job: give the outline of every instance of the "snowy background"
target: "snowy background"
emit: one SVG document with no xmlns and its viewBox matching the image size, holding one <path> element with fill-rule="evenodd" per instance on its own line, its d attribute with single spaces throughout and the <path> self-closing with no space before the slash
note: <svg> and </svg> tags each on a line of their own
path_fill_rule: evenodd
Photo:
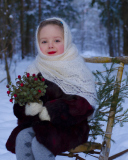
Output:
<svg viewBox="0 0 128 160">
<path fill-rule="evenodd" d="M 6 141 L 14 127 L 16 127 L 16 119 L 13 114 L 12 109 L 13 105 L 9 102 L 9 98 L 7 95 L 7 89 L 6 87 L 7 83 L 5 79 L 1 84 L 0 82 L 0 160 L 16 160 L 15 154 L 13 154 L 7 151 L 5 147 L 5 145 Z M 115 142 L 114 144 L 112 141 L 111 145 L 110 156 L 122 151 L 126 149 L 128 149 L 128 125 L 127 123 L 122 127 L 121 128 L 118 124 L 114 127 L 112 137 Z M 26 68 L 32 61 L 32 59 L 24 59 L 26 60 L 18 61 L 17 62 L 12 64 L 10 69 L 11 79 L 14 83 L 16 77 L 23 74 Z M 102 67 L 103 64 L 95 64 L 87 63 L 88 67 L 93 71 L 97 70 L 101 71 L 105 68 Z M 6 75 L 4 64 L 1 63 L 0 66 L 0 81 L 7 76 Z M 81 156 L 87 160 L 95 160 L 98 159 L 88 155 L 85 157 L 86 156 L 82 153 L 80 153 L 80 157 Z M 58 156 L 57 155 L 56 160 L 75 160 L 75 158 L 71 158 L 67 157 Z M 127 153 L 122 156 L 116 159 L 117 160 L 128 160 L 128 153 Z M 95 52 L 86 52 L 85 55 L 86 56 L 92 55 L 95 56 Z M 124 104 L 123 105 L 124 109 L 127 108 L 128 104 L 128 99 L 126 99 Z M 102 143 L 102 138 L 98 136 L 97 141 L 98 142 Z M 126 70 L 127 72 L 128 70 L 128 65 L 125 65 L 124 70 L 124 74 Z M 110 64 L 107 65 L 110 66 Z"/>
<path fill-rule="evenodd" d="M 108 36 L 107 27 L 106 29 L 100 20 L 99 15 L 101 11 L 96 4 L 92 8 L 88 7 L 91 0 L 74 0 L 74 5 L 78 6 L 78 10 L 80 14 L 81 19 L 79 23 L 70 23 L 72 30 L 73 40 L 80 52 L 84 54 L 86 57 L 93 56 L 109 56 Z M 6 19 L 8 14 L 14 26 L 13 27 L 8 24 L 8 28 L 9 32 L 15 30 L 16 34 L 15 37 L 11 37 L 11 42 L 13 39 L 13 59 L 10 66 L 10 71 L 11 79 L 14 83 L 16 77 L 23 74 L 27 66 L 31 63 L 32 59 L 26 59 L 21 61 L 21 55 L 22 57 L 21 47 L 20 25 L 22 21 L 18 20 L 19 16 L 20 9 L 17 10 L 18 5 L 17 3 L 13 3 L 8 6 L 8 10 L 5 10 L 4 5 L 4 1 L 1 1 L 1 23 L 0 29 L 2 34 L 3 32 L 4 34 L 6 29 L 5 24 Z M 9 102 L 9 98 L 7 95 L 7 89 L 6 87 L 7 83 L 5 79 L 0 85 L 0 144 L 0 160 L 16 160 L 15 155 L 11 153 L 6 150 L 5 145 L 7 139 L 14 127 L 16 127 L 16 119 L 13 114 L 12 109 L 13 105 Z M 115 142 L 114 144 L 112 141 L 111 145 L 110 156 L 111 156 L 128 148 L 128 124 L 126 123 L 122 128 L 118 125 L 114 126 L 112 138 Z M 30 1 L 29 10 L 25 12 L 25 18 L 27 22 L 24 23 L 28 24 L 29 16 L 32 16 L 31 25 L 34 27 L 28 26 L 32 29 L 31 34 L 29 32 L 28 34 L 30 38 L 29 43 L 30 41 L 29 47 L 26 48 L 31 50 L 29 55 L 32 56 L 36 54 L 33 48 L 34 39 L 33 41 L 33 35 L 38 18 L 35 12 L 38 12 L 38 5 L 37 1 Z M 104 70 L 104 69 L 102 64 L 96 64 L 86 63 L 92 71 L 98 70 L 100 71 Z M 6 77 L 5 66 L 4 62 L 0 60 L 0 81 Z M 56 160 L 75 160 L 75 158 L 71 158 L 58 156 L 57 155 Z M 128 152 L 122 156 L 115 160 L 128 160 Z M 84 157 L 86 156 L 81 153 L 80 155 L 87 160 L 95 160 L 98 159 L 91 156 Z M 124 109 L 128 108 L 128 99 L 126 99 L 123 105 Z M 102 143 L 103 140 L 102 137 L 98 137 L 96 141 Z M 51 4 L 50 0 L 42 0 L 44 7 L 44 2 Z M 124 74 L 128 69 L 128 65 L 125 65 L 124 70 Z M 122 40 L 121 38 L 120 50 L 122 51 Z M 26 6 L 28 5 L 29 1 L 24 1 Z M 122 36 L 122 26 L 119 30 Z M 114 32 L 114 38 L 118 38 L 115 35 L 116 32 Z M 115 7 L 115 12 L 119 8 Z M 1 46 L 4 46 L 1 40 Z M 2 36 L 4 41 L 4 35 L 3 33 Z M 118 57 L 118 51 L 116 55 Z M 109 66 L 111 64 L 106 64 Z M 10 65 L 9 58 L 8 60 Z M 117 3 L 120 1 L 116 1 Z M 18 58 L 14 56 L 18 56 Z M 54 0 L 51 1 L 54 2 Z M 53 6 L 52 9 L 53 12 Z M 114 7 L 113 10 L 114 12 Z M 0 55 L 1 57 L 1 52 Z M 67 5 L 67 1 L 66 2 Z"/>
</svg>

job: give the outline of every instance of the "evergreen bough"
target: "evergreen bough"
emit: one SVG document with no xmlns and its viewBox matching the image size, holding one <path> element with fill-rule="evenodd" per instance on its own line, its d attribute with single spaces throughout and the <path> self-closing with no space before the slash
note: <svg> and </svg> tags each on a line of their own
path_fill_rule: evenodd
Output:
<svg viewBox="0 0 128 160">
<path fill-rule="evenodd" d="M 115 67 L 115 62 L 113 62 L 110 67 L 109 69 L 106 64 L 103 64 L 105 70 L 104 72 L 100 72 L 96 70 L 96 73 L 93 72 L 94 75 L 96 80 L 97 99 L 97 109 L 96 109 L 94 118 L 89 122 L 91 130 L 90 137 L 92 142 L 96 140 L 98 135 L 105 136 L 105 132 L 103 129 L 104 123 L 102 122 L 107 122 L 108 120 L 110 110 L 111 106 L 115 112 L 114 125 L 118 123 L 121 125 L 119 126 L 123 126 L 124 122 L 128 122 L 128 109 L 123 110 L 123 103 L 126 97 L 127 99 L 128 97 L 128 89 L 127 80 L 128 77 L 126 77 L 126 79 L 122 80 L 119 92 L 114 93 L 114 89 L 117 87 L 118 89 L 118 84 L 116 81 L 116 76 L 114 75 L 115 69 L 118 70 Z M 126 76 L 128 75 L 126 72 Z M 114 101 L 114 105 L 113 103 Z"/>
</svg>

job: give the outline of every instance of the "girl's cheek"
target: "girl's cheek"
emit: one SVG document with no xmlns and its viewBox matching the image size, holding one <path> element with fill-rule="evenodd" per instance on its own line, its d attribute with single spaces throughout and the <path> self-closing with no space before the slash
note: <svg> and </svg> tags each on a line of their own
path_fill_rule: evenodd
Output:
<svg viewBox="0 0 128 160">
<path fill-rule="evenodd" d="M 60 54 L 64 53 L 64 45 L 63 45 L 61 46 L 60 47 Z"/>
<path fill-rule="evenodd" d="M 40 47 L 41 52 L 43 52 L 44 51 L 42 47 Z"/>
</svg>

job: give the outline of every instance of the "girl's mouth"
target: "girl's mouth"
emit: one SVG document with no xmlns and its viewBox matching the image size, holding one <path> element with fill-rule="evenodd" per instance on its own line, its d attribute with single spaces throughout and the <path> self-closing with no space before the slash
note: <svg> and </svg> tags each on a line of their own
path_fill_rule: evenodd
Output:
<svg viewBox="0 0 128 160">
<path fill-rule="evenodd" d="M 55 54 L 57 52 L 55 51 L 50 51 L 52 52 L 48 52 L 48 54 Z"/>
</svg>

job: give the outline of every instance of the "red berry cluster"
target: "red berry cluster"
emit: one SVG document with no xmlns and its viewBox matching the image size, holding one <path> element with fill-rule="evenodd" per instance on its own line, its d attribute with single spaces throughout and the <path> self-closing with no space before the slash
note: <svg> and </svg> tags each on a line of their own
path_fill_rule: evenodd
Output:
<svg viewBox="0 0 128 160">
<path fill-rule="evenodd" d="M 20 80 L 16 82 L 17 85 L 23 87 L 25 85 L 21 79 L 21 75 L 18 75 L 18 78 L 16 78 Z M 11 92 L 12 92 L 9 85 L 5 86 L 10 89 L 7 91 L 7 93 L 9 96 Z M 34 81 L 38 81 L 38 77 L 37 79 L 36 74 L 32 74 L 32 77 L 34 77 Z M 26 73 L 26 77 L 29 78 L 30 77 L 30 73 Z M 15 99 L 17 96 L 16 92 L 13 96 L 14 96 Z M 40 80 L 44 82 L 46 80 L 43 78 Z M 40 94 L 42 92 L 39 88 L 38 91 Z M 13 98 L 12 98 L 8 101 L 13 102 Z M 12 96 L 11 95 L 11 97 L 12 97 Z"/>
</svg>

